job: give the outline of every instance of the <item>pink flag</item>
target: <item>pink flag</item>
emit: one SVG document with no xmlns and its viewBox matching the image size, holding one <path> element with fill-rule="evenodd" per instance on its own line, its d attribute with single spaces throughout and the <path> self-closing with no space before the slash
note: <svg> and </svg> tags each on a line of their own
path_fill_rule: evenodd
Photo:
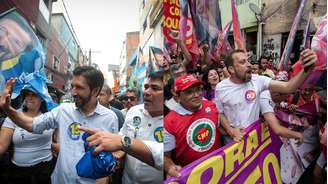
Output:
<svg viewBox="0 0 328 184">
<path fill-rule="evenodd" d="M 303 15 L 304 9 L 307 2 L 307 0 L 302 0 L 300 4 L 299 8 L 295 17 L 290 31 L 289 34 L 284 50 L 279 63 L 278 69 L 286 71 L 288 69 L 288 65 L 290 53 L 291 53 L 295 38 L 297 29 Z"/>
<path fill-rule="evenodd" d="M 326 72 L 327 68 L 327 26 L 326 28 L 327 22 L 327 16 L 323 17 L 320 23 L 319 24 L 317 31 L 314 36 L 312 40 L 311 47 L 316 53 L 318 58 L 318 60 L 315 67 L 311 72 L 311 73 L 300 88 L 303 89 L 305 85 L 310 84 L 314 84 L 315 86 L 317 82 L 320 78 L 322 74 Z M 293 71 L 292 76 L 294 76 L 302 70 L 302 66 L 299 60 L 293 66 Z"/>
<path fill-rule="evenodd" d="M 215 54 L 218 58 L 223 55 L 225 55 L 232 50 L 232 49 L 227 39 L 231 28 L 232 22 L 231 20 L 230 22 L 226 24 L 223 30 L 218 32 L 217 37 L 217 43 L 215 49 Z"/>
<path fill-rule="evenodd" d="M 235 0 L 231 0 L 232 15 L 233 33 L 235 48 L 236 49 L 241 49 L 245 51 L 246 52 L 245 42 L 240 29 L 240 23 L 239 25 L 238 15 L 236 7 L 236 3 Z"/>
<path fill-rule="evenodd" d="M 318 60 L 316 64 L 316 70 L 326 70 L 327 68 L 327 16 L 324 16 L 320 22 L 316 33 L 315 34 L 312 40 L 311 47 L 316 53 L 318 57 Z"/>
</svg>

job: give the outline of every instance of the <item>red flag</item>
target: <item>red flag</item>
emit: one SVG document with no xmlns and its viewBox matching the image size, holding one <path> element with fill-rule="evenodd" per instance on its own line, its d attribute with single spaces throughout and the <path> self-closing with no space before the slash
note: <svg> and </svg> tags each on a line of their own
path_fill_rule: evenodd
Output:
<svg viewBox="0 0 328 184">
<path fill-rule="evenodd" d="M 233 33 L 235 48 L 236 49 L 241 49 L 245 51 L 246 52 L 245 42 L 240 29 L 240 26 L 238 18 L 238 14 L 237 12 L 235 0 L 231 0 L 232 15 Z"/>
<path fill-rule="evenodd" d="M 187 49 L 188 49 L 192 56 L 192 66 L 195 67 L 197 63 L 197 56 L 199 55 L 198 42 L 196 38 L 195 30 L 195 26 L 192 19 L 190 8 L 189 4 L 187 0 L 183 0 L 185 1 L 180 1 L 181 12 L 180 15 L 180 35 Z"/>
<path fill-rule="evenodd" d="M 180 35 L 187 49 L 192 53 L 197 55 L 199 54 L 198 45 L 195 32 L 195 28 L 191 15 L 190 7 L 188 3 L 188 1 L 182 1 L 179 3 L 181 3 L 180 26 Z"/>
<path fill-rule="evenodd" d="M 180 5 L 179 0 L 172 1 L 164 0 L 163 3 L 163 19 L 164 17 L 163 26 L 163 33 L 166 39 L 170 44 L 171 42 L 172 44 L 173 40 L 169 34 L 170 30 L 179 30 L 180 14 Z"/>
</svg>

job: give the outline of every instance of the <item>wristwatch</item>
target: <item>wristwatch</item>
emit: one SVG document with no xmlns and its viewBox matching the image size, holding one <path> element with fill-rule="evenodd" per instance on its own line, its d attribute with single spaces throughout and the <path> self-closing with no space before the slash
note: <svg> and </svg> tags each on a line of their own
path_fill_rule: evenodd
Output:
<svg viewBox="0 0 328 184">
<path fill-rule="evenodd" d="M 123 136 L 121 140 L 122 144 L 122 150 L 125 152 L 127 152 L 129 149 L 132 143 L 132 138 L 131 138 L 128 136 Z"/>
</svg>

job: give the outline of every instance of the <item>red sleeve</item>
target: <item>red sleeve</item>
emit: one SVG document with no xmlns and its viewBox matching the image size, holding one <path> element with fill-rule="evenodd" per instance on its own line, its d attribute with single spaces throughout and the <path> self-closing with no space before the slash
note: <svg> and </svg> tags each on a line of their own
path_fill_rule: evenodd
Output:
<svg viewBox="0 0 328 184">
<path fill-rule="evenodd" d="M 174 131 L 175 129 L 174 124 L 172 120 L 175 118 L 173 118 L 173 114 L 171 111 L 169 114 L 168 113 L 166 117 L 165 115 L 164 122 L 164 127 L 166 131 L 172 135 L 174 135 Z"/>
</svg>

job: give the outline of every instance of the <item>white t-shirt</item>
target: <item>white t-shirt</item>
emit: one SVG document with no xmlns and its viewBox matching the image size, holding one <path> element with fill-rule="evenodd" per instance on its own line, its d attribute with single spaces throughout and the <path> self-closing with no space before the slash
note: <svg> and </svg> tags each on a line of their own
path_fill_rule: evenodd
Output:
<svg viewBox="0 0 328 184">
<path fill-rule="evenodd" d="M 271 96 L 270 91 L 268 90 L 263 91 L 260 95 L 260 108 L 261 114 L 264 114 L 270 112 L 274 113 L 274 110 L 275 104 L 272 99 Z"/>
<path fill-rule="evenodd" d="M 153 117 L 144 109 L 144 105 L 140 104 L 132 107 L 127 112 L 124 124 L 120 131 L 120 134 L 136 138 L 142 141 L 147 144 L 151 151 L 154 152 L 153 148 L 149 147 L 149 143 L 144 142 L 149 141 L 157 142 L 157 147 L 161 147 L 160 151 L 163 151 L 163 116 Z M 131 183 L 136 184 L 144 184 L 163 183 L 163 171 L 156 169 L 141 161 L 131 156 L 127 155 L 125 159 L 125 162 L 123 174 L 122 183 L 129 184 Z M 154 161 L 157 166 L 163 165 L 163 163 L 157 163 L 163 160 L 163 158 L 155 158 Z M 160 157 L 163 157 L 163 154 L 160 154 Z"/>
<path fill-rule="evenodd" d="M 155 141 L 143 141 L 147 146 L 151 152 L 153 157 L 154 163 L 155 164 L 154 167 L 159 170 L 163 170 L 163 158 L 164 160 L 163 153 L 163 143 L 159 143 Z"/>
<path fill-rule="evenodd" d="M 271 78 L 264 76 L 260 76 L 252 73 L 252 79 L 248 82 L 241 84 L 236 84 L 231 81 L 230 78 L 224 80 L 217 84 L 215 94 L 217 108 L 220 113 L 224 113 L 230 123 L 231 127 L 241 127 L 245 128 L 255 121 L 258 120 L 260 112 L 260 93 L 268 88 L 271 80 Z"/>
<path fill-rule="evenodd" d="M 32 166 L 44 161 L 50 161 L 52 158 L 51 146 L 53 130 L 47 130 L 40 134 L 34 134 L 23 129 L 14 124 L 9 118 L 6 118 L 2 126 L 4 127 L 13 129 L 14 133 L 12 139 L 14 146 L 14 151 L 12 161 L 15 165 L 22 167 Z"/>
</svg>

